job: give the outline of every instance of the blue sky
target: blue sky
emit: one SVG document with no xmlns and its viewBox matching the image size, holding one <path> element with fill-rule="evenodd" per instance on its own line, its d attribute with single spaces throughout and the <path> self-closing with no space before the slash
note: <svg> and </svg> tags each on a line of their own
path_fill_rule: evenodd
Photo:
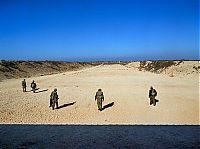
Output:
<svg viewBox="0 0 200 149">
<path fill-rule="evenodd" d="M 13 60 L 68 60 L 72 61 L 97 60 L 122 60 L 167 59 L 199 59 L 199 0 L 62 0 L 28 0 L 0 0 L 0 59 Z"/>
</svg>

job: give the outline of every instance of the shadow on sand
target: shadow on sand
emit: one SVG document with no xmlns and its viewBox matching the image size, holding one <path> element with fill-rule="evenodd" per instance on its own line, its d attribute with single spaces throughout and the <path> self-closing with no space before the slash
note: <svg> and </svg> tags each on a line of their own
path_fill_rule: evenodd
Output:
<svg viewBox="0 0 200 149">
<path fill-rule="evenodd" d="M 77 102 L 71 102 L 73 103 L 64 104 L 58 107 L 57 109 L 59 109 L 67 107 L 75 104 Z"/>
<path fill-rule="evenodd" d="M 159 100 L 157 99 L 155 99 L 155 105 L 154 105 L 155 107 L 158 101 L 159 103 Z"/>
<path fill-rule="evenodd" d="M 32 92 L 34 90 L 30 89 L 32 90 L 25 91 L 28 92 Z M 36 88 L 35 91 L 39 90 L 41 88 Z"/>
<path fill-rule="evenodd" d="M 32 90 L 27 90 L 29 91 L 25 91 L 28 92 L 32 92 Z"/>
<path fill-rule="evenodd" d="M 48 89 L 44 89 L 46 90 L 43 90 L 35 92 L 35 93 L 39 93 L 48 91 Z"/>
<path fill-rule="evenodd" d="M 150 105 L 156 106 L 157 102 L 159 102 L 159 100 L 157 99 L 153 99 L 155 100 L 155 104 L 154 105 L 154 101 L 150 99 Z"/>
<path fill-rule="evenodd" d="M 114 102 L 112 102 L 108 104 L 103 107 L 102 110 L 104 110 L 113 106 L 114 104 Z"/>
</svg>

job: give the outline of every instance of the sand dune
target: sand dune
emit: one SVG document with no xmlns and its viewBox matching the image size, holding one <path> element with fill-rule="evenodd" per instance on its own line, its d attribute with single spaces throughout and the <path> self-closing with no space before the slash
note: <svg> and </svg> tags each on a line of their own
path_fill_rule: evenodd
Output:
<svg viewBox="0 0 200 149">
<path fill-rule="evenodd" d="M 145 71 L 140 71 L 135 67 L 138 67 L 138 63 L 125 65 L 114 64 L 112 65 L 101 65 L 77 71 L 74 71 L 51 75 L 28 78 L 26 82 L 30 85 L 32 79 L 36 81 L 40 89 L 35 94 L 31 92 L 24 93 L 22 92 L 21 83 L 22 79 L 17 79 L 5 80 L 0 83 L 0 123 L 15 123 L 28 124 L 32 123 L 43 124 L 199 124 L 199 73 L 193 73 L 186 75 L 170 77 L 169 75 L 163 74 L 157 74 Z M 105 95 L 105 102 L 103 103 L 106 108 L 101 112 L 97 111 L 97 106 L 94 100 L 94 95 L 98 88 L 102 88 Z M 49 106 L 49 95 L 54 88 L 58 88 L 59 102 L 60 108 L 53 111 Z M 160 100 L 155 107 L 149 105 L 148 92 L 150 86 L 154 86 L 158 93 L 157 99 Z M 30 86 L 27 90 L 30 91 Z M 196 64 L 197 62 L 192 62 Z"/>
<path fill-rule="evenodd" d="M 5 79 L 9 79 L 16 78 L 14 79 L 25 77 L 31 77 L 49 75 L 56 74 L 68 71 L 72 71 L 79 70 L 85 68 L 87 68 L 98 65 L 99 64 L 98 62 L 94 63 L 84 62 L 72 62 L 54 61 L 3 61 L 0 60 L 0 81 Z"/>
</svg>

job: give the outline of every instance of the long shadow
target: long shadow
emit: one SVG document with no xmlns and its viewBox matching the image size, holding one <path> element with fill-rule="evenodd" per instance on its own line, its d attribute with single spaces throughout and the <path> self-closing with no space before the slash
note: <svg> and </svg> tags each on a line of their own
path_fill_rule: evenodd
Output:
<svg viewBox="0 0 200 149">
<path fill-rule="evenodd" d="M 28 90 L 25 92 L 32 92 L 34 90 L 31 89 L 32 90 Z M 35 90 L 39 90 L 41 88 L 36 88 Z"/>
<path fill-rule="evenodd" d="M 75 104 L 77 102 L 71 102 L 73 103 L 64 104 L 58 107 L 57 109 L 59 109 L 67 107 Z"/>
<path fill-rule="evenodd" d="M 27 90 L 29 91 L 25 91 L 28 92 L 32 92 L 32 90 Z"/>
<path fill-rule="evenodd" d="M 34 93 L 39 93 L 48 91 L 48 89 L 44 89 L 46 90 L 42 90 Z"/>
<path fill-rule="evenodd" d="M 104 110 L 113 106 L 114 104 L 114 102 L 112 102 L 108 104 L 103 107 L 102 110 Z"/>
</svg>

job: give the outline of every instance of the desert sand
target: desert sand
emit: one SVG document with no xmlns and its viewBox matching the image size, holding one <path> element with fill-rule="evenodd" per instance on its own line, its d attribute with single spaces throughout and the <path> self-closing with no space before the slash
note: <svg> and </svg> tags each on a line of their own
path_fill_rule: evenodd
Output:
<svg viewBox="0 0 200 149">
<path fill-rule="evenodd" d="M 123 65 L 118 64 L 108 65 L 101 65 L 76 71 L 67 72 L 45 76 L 33 77 L 26 79 L 28 85 L 27 90 L 29 91 L 23 94 L 21 84 L 22 79 L 11 79 L 0 82 L 0 123 L 3 124 L 87 124 L 91 125 L 112 124 L 126 125 L 143 124 L 169 124 L 186 125 L 184 124 L 198 125 L 200 121 L 199 118 L 199 73 L 183 74 L 179 73 L 171 78 L 167 73 L 157 74 L 145 71 L 139 71 L 137 61 L 133 64 Z M 103 91 L 105 96 L 105 100 L 103 104 L 106 108 L 101 112 L 97 110 L 97 105 L 94 99 L 95 93 L 100 87 Z M 49 97 L 54 88 L 58 88 L 59 102 L 59 109 L 53 110 L 49 107 Z M 157 90 L 158 94 L 157 98 L 159 101 L 155 107 L 149 104 L 148 92 L 151 85 Z M 35 80 L 39 89 L 35 94 L 31 92 L 30 83 Z M 198 62 L 192 62 L 194 63 L 198 65 Z"/>
</svg>

